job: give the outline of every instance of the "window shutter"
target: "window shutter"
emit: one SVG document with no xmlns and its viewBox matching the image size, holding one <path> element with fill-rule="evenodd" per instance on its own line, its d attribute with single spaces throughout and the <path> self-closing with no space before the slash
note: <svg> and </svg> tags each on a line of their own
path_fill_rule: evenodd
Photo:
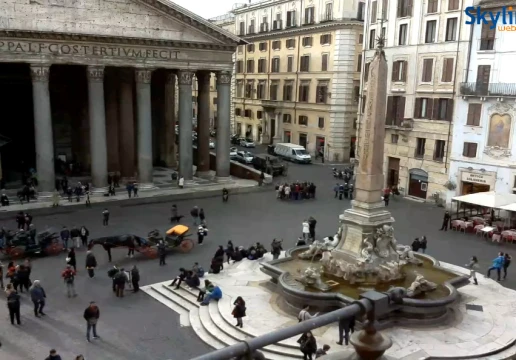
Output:
<svg viewBox="0 0 516 360">
<path fill-rule="evenodd" d="M 331 44 L 332 42 L 332 35 L 330 34 L 328 34 L 328 44 Z"/>
<path fill-rule="evenodd" d="M 392 96 L 388 96 L 387 101 L 386 119 L 386 123 L 389 124 L 391 124 L 393 119 L 393 98 Z"/>
<path fill-rule="evenodd" d="M 463 145 L 463 151 L 462 155 L 466 157 L 470 156 L 469 155 L 468 149 L 469 151 L 468 143 L 465 142 Z"/>
<path fill-rule="evenodd" d="M 413 14 L 413 0 L 407 0 L 407 14 L 410 16 L 414 15 Z M 401 2 L 399 1 L 398 1 L 399 3 Z"/>
<path fill-rule="evenodd" d="M 447 101 L 446 116 L 446 120 L 450 122 L 453 120 L 453 108 L 454 100 L 452 99 L 448 99 Z"/>
<path fill-rule="evenodd" d="M 406 98 L 404 97 L 400 97 L 398 103 L 396 118 L 397 117 L 396 125 L 401 126 L 401 123 L 404 118 L 405 112 L 405 102 Z"/>
<path fill-rule="evenodd" d="M 469 104 L 468 108 L 467 121 L 467 125 L 474 125 L 475 113 L 475 104 Z"/>
<path fill-rule="evenodd" d="M 408 69 L 408 63 L 407 61 L 403 61 L 402 64 L 403 64 L 402 77 L 402 81 L 405 82 L 406 82 L 407 75 Z"/>
<path fill-rule="evenodd" d="M 476 157 L 477 152 L 477 148 L 478 144 L 476 143 L 471 143 L 469 147 L 469 152 L 470 157 Z"/>
<path fill-rule="evenodd" d="M 365 68 L 364 81 L 366 81 L 367 83 L 369 74 L 369 69 L 370 63 L 366 63 L 365 66 Z"/>
<path fill-rule="evenodd" d="M 445 58 L 443 61 L 443 66 L 442 71 L 441 82 L 446 82 L 447 80 L 446 81 L 448 74 L 447 75 L 448 67 L 448 60 L 450 59 Z"/>
<path fill-rule="evenodd" d="M 430 119 L 439 120 L 439 99 L 433 99 L 433 103 L 432 118 Z"/>
<path fill-rule="evenodd" d="M 391 80 L 394 81 L 398 81 L 399 75 L 399 66 L 400 62 L 398 61 L 396 61 L 393 63 L 392 76 Z"/>
<path fill-rule="evenodd" d="M 429 98 L 428 100 L 427 98 L 426 116 L 425 118 L 428 119 L 434 119 L 433 115 L 434 111 L 434 99 Z"/>
<path fill-rule="evenodd" d="M 415 100 L 414 113 L 413 117 L 416 119 L 417 118 L 421 118 L 421 98 L 416 98 Z"/>
</svg>

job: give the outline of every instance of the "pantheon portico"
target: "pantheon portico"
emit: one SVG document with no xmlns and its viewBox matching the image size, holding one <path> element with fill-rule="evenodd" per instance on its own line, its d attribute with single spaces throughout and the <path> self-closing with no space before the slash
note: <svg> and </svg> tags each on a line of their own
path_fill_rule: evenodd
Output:
<svg viewBox="0 0 516 360">
<path fill-rule="evenodd" d="M 232 55 L 241 39 L 168 1 L 148 0 L 86 0 L 78 1 L 48 0 L 14 5 L 12 1 L 0 0 L 4 12 L 0 16 L 0 99 L 1 105 L 7 112 L 8 121 L 2 121 L 0 132 L 11 138 L 32 141 L 2 154 L 3 161 L 34 154 L 40 192 L 53 191 L 55 184 L 55 161 L 57 157 L 77 158 L 91 169 L 93 187 L 107 186 L 108 172 L 119 171 L 123 177 L 136 177 L 142 186 L 152 183 L 153 164 L 157 162 L 169 167 L 178 165 L 180 175 L 187 181 L 193 179 L 193 132 L 192 81 L 198 81 L 199 90 L 197 124 L 198 139 L 197 172 L 204 173 L 210 171 L 209 140 L 210 76 L 217 77 L 217 105 L 216 174 L 219 179 L 228 178 L 230 169 L 229 149 L 230 143 L 230 85 L 233 66 Z M 180 139 L 175 139 L 176 112 Z M 179 164 L 176 164 L 176 141 L 178 145 Z"/>
</svg>

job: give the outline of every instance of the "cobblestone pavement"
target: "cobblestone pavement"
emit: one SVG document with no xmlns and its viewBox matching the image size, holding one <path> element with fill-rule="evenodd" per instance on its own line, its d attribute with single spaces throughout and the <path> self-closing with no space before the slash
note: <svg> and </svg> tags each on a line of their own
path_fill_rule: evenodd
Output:
<svg viewBox="0 0 516 360">
<path fill-rule="evenodd" d="M 76 282 L 79 297 L 67 299 L 60 272 L 65 266 L 65 255 L 35 259 L 32 280 L 39 279 L 47 292 L 46 318 L 37 319 L 33 316 L 30 299 L 23 294 L 22 327 L 10 326 L 4 298 L 0 294 L 0 336 L 3 346 L 0 350 L 0 360 L 42 359 L 46 357 L 50 348 L 55 347 L 64 359 L 70 359 L 81 352 L 87 359 L 120 360 L 124 359 L 186 360 L 210 350 L 194 334 L 190 328 L 180 329 L 178 315 L 143 293 L 135 294 L 130 293 L 123 299 L 116 298 L 111 291 L 111 285 L 106 273 L 110 266 L 103 248 L 94 248 L 99 266 L 95 279 L 86 279 L 84 267 L 85 250 L 79 250 L 77 257 L 79 272 Z M 188 254 L 172 253 L 167 259 L 167 266 L 159 268 L 157 260 L 147 260 L 137 254 L 134 259 L 126 259 L 124 249 L 113 250 L 114 263 L 127 268 L 136 263 L 141 270 L 142 286 L 173 278 L 180 267 L 190 267 L 196 260 L 207 268 L 212 256 L 218 246 L 232 239 L 236 245 L 248 245 L 259 240 L 268 246 L 273 237 L 284 238 L 284 248 L 291 247 L 301 232 L 301 223 L 307 216 L 313 216 L 318 220 L 317 233 L 322 236 L 334 234 L 338 225 L 338 216 L 351 203 L 334 199 L 332 189 L 335 183 L 329 166 L 290 165 L 288 180 L 311 180 L 317 184 L 317 200 L 284 202 L 276 200 L 273 191 L 231 196 L 228 204 L 223 204 L 219 198 L 212 198 L 177 202 L 180 212 L 187 216 L 192 206 L 197 205 L 204 208 L 210 232 L 203 246 L 197 246 Z M 484 271 L 498 251 L 513 251 L 510 245 L 494 245 L 473 235 L 451 232 L 444 233 L 437 230 L 442 218 L 442 208 L 395 198 L 389 207 L 396 219 L 395 230 L 399 242 L 409 244 L 415 236 L 427 235 L 429 242 L 428 253 L 444 261 L 463 266 L 471 255 L 479 256 L 481 266 Z M 84 225 L 89 228 L 91 237 L 129 233 L 145 236 L 152 229 L 167 230 L 171 203 L 164 203 L 136 206 L 129 203 L 114 203 L 110 205 L 111 218 L 109 226 L 102 227 L 101 209 L 70 208 L 69 213 L 35 217 L 34 222 L 38 228 Z M 90 300 L 96 300 L 102 314 L 97 328 L 102 339 L 89 344 L 85 339 L 85 323 L 81 317 Z M 511 268 L 505 285 L 514 288 L 516 283 L 513 279 L 516 275 Z M 15 228 L 13 221 L 0 221 L 0 226 Z M 186 216 L 186 224 L 191 219 Z"/>
</svg>

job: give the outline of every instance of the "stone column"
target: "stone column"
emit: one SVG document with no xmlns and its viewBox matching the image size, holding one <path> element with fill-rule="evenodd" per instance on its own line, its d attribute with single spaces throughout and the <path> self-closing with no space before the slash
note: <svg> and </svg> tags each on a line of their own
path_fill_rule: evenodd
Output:
<svg viewBox="0 0 516 360">
<path fill-rule="evenodd" d="M 38 180 L 38 191 L 40 195 L 46 195 L 55 190 L 54 155 L 54 145 L 52 123 L 50 99 L 49 86 L 49 76 L 50 66 L 42 65 L 31 65 L 31 71 L 33 95 L 34 126 L 35 130 L 36 165 Z"/>
<path fill-rule="evenodd" d="M 134 121 L 133 98 L 133 74 L 128 71 L 122 71 L 120 75 L 119 100 L 119 140 L 120 164 L 121 172 L 121 176 L 126 178 L 129 177 L 131 178 L 135 176 L 135 136 Z"/>
<path fill-rule="evenodd" d="M 262 128 L 261 143 L 264 144 L 270 144 L 270 116 L 271 118 L 270 113 L 269 111 L 264 109 L 263 114 L 262 124 Z"/>
<path fill-rule="evenodd" d="M 227 72 L 219 72 L 217 75 L 217 126 L 216 157 L 216 175 L 219 180 L 222 181 L 229 179 L 230 173 L 230 113 L 231 91 L 230 87 L 231 83 L 231 73 Z"/>
<path fill-rule="evenodd" d="M 208 175 L 210 170 L 210 151 L 209 147 L 210 137 L 210 80 L 211 74 L 208 72 L 197 72 L 198 86 L 198 113 L 197 117 L 198 131 L 197 160 L 197 173 L 200 175 Z"/>
<path fill-rule="evenodd" d="M 94 187 L 101 188 L 107 186 L 107 155 L 106 130 L 104 92 L 104 68 L 99 66 L 88 66 L 87 70 L 88 78 L 88 96 L 89 108 L 90 130 L 90 138 L 91 166 L 92 182 Z"/>
<path fill-rule="evenodd" d="M 138 171 L 140 186 L 144 185 L 152 184 L 153 180 L 153 167 L 152 163 L 153 159 L 152 154 L 152 129 L 151 106 L 151 80 L 152 70 L 146 69 L 137 69 L 135 72 L 136 87 L 138 136 Z"/>
<path fill-rule="evenodd" d="M 192 136 L 193 129 L 192 118 L 192 84 L 193 72 L 185 70 L 178 71 L 179 93 L 179 175 L 184 178 L 185 181 L 189 181 L 193 180 L 193 159 Z"/>
<path fill-rule="evenodd" d="M 176 139 L 175 124 L 176 126 L 175 111 L 176 104 L 175 99 L 176 74 L 170 71 L 166 73 L 164 101 L 164 130 L 165 134 L 164 138 L 165 144 L 164 160 L 167 166 L 173 168 L 177 167 L 176 154 L 176 145 L 175 143 Z"/>
<path fill-rule="evenodd" d="M 278 143 L 281 141 L 280 128 L 280 122 L 281 114 L 278 112 L 276 112 L 275 115 L 275 133 L 273 139 L 273 144 L 277 144 Z"/>
<path fill-rule="evenodd" d="M 108 172 L 113 172 L 120 171 L 119 132 L 119 118 L 117 82 L 116 74 L 111 70 L 105 77 L 106 103 L 106 128 L 107 142 L 108 164 Z"/>
</svg>

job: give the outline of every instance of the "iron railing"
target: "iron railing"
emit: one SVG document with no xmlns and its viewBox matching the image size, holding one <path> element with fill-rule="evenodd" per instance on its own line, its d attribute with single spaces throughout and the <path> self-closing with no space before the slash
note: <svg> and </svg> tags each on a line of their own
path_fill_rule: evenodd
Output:
<svg viewBox="0 0 516 360">
<path fill-rule="evenodd" d="M 343 308 L 299 323 L 293 326 L 277 330 L 258 337 L 252 338 L 213 352 L 199 356 L 192 360 L 225 360 L 237 358 L 238 359 L 251 359 L 254 352 L 267 346 L 278 343 L 278 342 L 336 322 L 342 319 L 349 319 L 352 317 L 367 314 L 368 321 L 372 324 L 375 318 L 387 310 L 388 295 L 371 291 L 361 295 L 362 298 Z"/>
<path fill-rule="evenodd" d="M 461 83 L 460 90 L 461 95 L 468 96 L 489 96 L 498 97 L 505 96 L 516 97 L 516 83 L 484 83 L 474 82 L 472 83 Z"/>
</svg>

